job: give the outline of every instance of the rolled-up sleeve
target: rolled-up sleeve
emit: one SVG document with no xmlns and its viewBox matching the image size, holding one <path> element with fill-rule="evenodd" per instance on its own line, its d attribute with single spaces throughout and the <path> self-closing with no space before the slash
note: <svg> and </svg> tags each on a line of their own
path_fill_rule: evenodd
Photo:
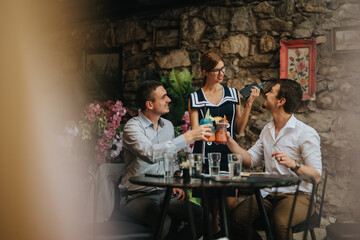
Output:
<svg viewBox="0 0 360 240">
<path fill-rule="evenodd" d="M 320 174 L 321 176 L 322 170 L 322 163 L 321 159 L 322 159 L 321 153 L 320 142 L 320 138 L 318 134 L 313 128 L 309 127 L 308 127 L 304 129 L 305 134 L 302 134 L 300 138 L 301 154 L 302 157 L 306 166 L 314 167 Z"/>
</svg>

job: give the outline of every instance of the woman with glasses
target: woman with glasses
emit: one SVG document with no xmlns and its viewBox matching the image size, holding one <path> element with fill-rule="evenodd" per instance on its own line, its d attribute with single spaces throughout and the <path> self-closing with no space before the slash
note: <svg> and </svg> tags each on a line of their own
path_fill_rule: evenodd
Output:
<svg viewBox="0 0 360 240">
<path fill-rule="evenodd" d="M 211 116 L 214 117 L 218 116 L 223 117 L 225 116 L 229 123 L 228 131 L 235 140 L 235 134 L 240 134 L 243 132 L 248 120 L 251 108 L 254 101 L 260 94 L 260 89 L 255 87 L 251 90 L 251 94 L 246 103 L 243 113 L 241 113 L 240 102 L 240 95 L 238 90 L 221 85 L 225 74 L 226 67 L 223 60 L 213 50 L 209 50 L 204 52 L 201 58 L 201 69 L 204 76 L 204 79 L 202 88 L 190 94 L 188 106 L 190 115 L 191 124 L 191 128 L 194 128 L 199 125 L 199 121 L 204 118 L 208 108 Z M 222 144 L 217 145 L 213 142 L 196 141 L 193 152 L 196 153 L 204 153 L 205 158 L 210 152 L 220 152 L 221 154 L 220 171 L 228 171 L 228 167 L 227 154 L 231 152 L 227 146 Z M 214 201 L 211 207 L 213 216 L 212 227 L 211 227 L 214 234 L 220 231 L 217 218 L 218 210 L 216 202 Z M 227 197 L 227 206 L 231 209 L 237 205 L 237 201 L 235 197 Z M 206 159 L 203 169 L 208 173 L 208 163 Z M 228 195 L 235 196 L 235 192 Z M 197 195 L 196 190 L 192 194 Z M 213 237 L 221 237 L 216 235 Z"/>
</svg>

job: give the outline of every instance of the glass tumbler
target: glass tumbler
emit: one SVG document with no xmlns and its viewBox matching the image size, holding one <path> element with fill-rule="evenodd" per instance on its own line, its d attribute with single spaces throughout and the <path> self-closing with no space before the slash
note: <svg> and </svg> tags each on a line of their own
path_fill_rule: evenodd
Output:
<svg viewBox="0 0 360 240">
<path fill-rule="evenodd" d="M 229 177 L 232 178 L 239 178 L 241 177 L 242 165 L 243 155 L 241 154 L 228 154 L 228 159 Z"/>
<path fill-rule="evenodd" d="M 191 177 L 198 178 L 200 178 L 201 177 L 203 161 L 203 157 L 202 154 L 194 153 L 190 154 L 189 153 L 188 157 L 190 164 L 190 173 Z"/>
<path fill-rule="evenodd" d="M 221 153 L 208 153 L 209 172 L 209 174 L 212 176 L 219 176 L 220 168 Z"/>
<path fill-rule="evenodd" d="M 223 122 L 219 122 L 216 126 L 215 135 L 215 141 L 216 143 L 225 144 L 227 143 L 227 129 L 228 123 Z"/>
</svg>

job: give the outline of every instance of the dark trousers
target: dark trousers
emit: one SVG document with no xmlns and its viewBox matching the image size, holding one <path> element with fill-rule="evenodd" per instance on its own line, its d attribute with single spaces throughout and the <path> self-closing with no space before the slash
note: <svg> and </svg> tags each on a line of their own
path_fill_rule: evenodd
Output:
<svg viewBox="0 0 360 240">
<path fill-rule="evenodd" d="M 161 239 L 192 239 L 191 229 L 189 223 L 189 212 L 187 207 L 187 203 L 191 207 L 194 218 L 196 232 L 199 239 L 202 235 L 203 219 L 203 211 L 201 207 L 191 202 L 177 200 L 176 197 L 172 197 L 170 201 L 161 237 Z M 161 191 L 162 192 L 157 192 L 142 194 L 136 194 L 129 196 L 121 208 L 121 212 L 129 217 L 133 218 L 146 227 L 148 227 L 154 234 L 160 221 L 161 209 L 164 200 L 165 192 Z M 178 224 L 183 221 L 185 224 L 179 231 Z"/>
</svg>

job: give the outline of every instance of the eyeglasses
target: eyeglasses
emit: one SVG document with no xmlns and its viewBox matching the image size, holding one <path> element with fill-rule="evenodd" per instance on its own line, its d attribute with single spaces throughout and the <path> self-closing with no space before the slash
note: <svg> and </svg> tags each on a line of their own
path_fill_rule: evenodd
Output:
<svg viewBox="0 0 360 240">
<path fill-rule="evenodd" d="M 220 72 L 226 73 L 225 72 L 226 68 L 225 64 L 222 68 L 218 69 L 214 69 L 209 72 L 211 72 L 215 73 L 220 74 Z"/>
</svg>

